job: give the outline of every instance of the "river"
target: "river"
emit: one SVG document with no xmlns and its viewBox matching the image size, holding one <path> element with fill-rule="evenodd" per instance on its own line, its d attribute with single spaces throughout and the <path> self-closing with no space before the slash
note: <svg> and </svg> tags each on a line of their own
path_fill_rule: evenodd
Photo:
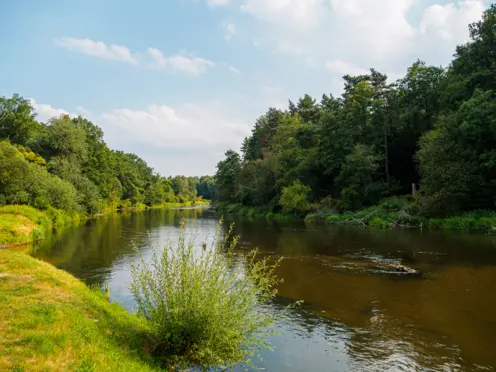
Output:
<svg viewBox="0 0 496 372">
<path fill-rule="evenodd" d="M 304 305 L 290 313 L 287 318 L 276 325 L 279 335 L 270 338 L 275 350 L 262 352 L 263 361 L 256 361 L 256 366 L 270 372 L 323 371 L 492 371 L 496 366 L 496 237 L 471 234 L 419 231 L 387 231 L 345 228 L 306 227 L 302 224 L 294 223 L 281 225 L 239 219 L 235 221 L 235 231 L 240 237 L 239 249 L 259 248 L 263 253 L 283 258 L 278 274 L 284 281 L 279 288 L 279 296 L 270 307 L 276 312 L 295 300 L 304 300 Z M 117 214 L 90 221 L 85 226 L 70 229 L 39 244 L 33 255 L 71 273 L 91 285 L 109 285 L 112 299 L 132 311 L 135 303 L 129 289 L 131 264 L 137 260 L 136 247 L 147 259 L 155 247 L 162 247 L 166 239 L 178 237 L 180 220 L 184 219 L 191 231 L 197 233 L 199 242 L 213 234 L 218 223 L 217 218 L 211 211 L 203 209 L 183 210 L 154 210 L 138 213 Z M 396 273 L 393 268 L 397 263 L 420 270 L 425 277 L 412 277 Z"/>
</svg>

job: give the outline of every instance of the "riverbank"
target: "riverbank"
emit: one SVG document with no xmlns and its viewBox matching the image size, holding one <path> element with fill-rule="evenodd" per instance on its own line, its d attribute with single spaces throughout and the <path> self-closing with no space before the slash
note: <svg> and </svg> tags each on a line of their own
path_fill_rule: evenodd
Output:
<svg viewBox="0 0 496 372">
<path fill-rule="evenodd" d="M 52 208 L 42 211 L 26 205 L 7 205 L 0 208 L 0 249 L 26 244 L 43 239 L 47 231 L 51 229 L 57 229 L 78 224 L 96 216 L 91 217 L 75 212 L 70 213 Z M 167 203 L 151 207 L 143 205 L 133 208 L 122 209 L 121 211 L 129 211 L 134 212 L 149 209 L 171 209 L 183 207 L 200 206 L 207 206 L 211 202 L 204 200 L 198 200 L 193 202 L 179 203 Z M 106 213 L 113 213 L 116 211 L 112 211 Z"/>
<path fill-rule="evenodd" d="M 205 206 L 209 206 L 211 201 L 200 199 L 196 200 L 182 203 L 174 202 L 176 203 L 169 202 L 171 203 L 165 203 L 157 205 L 149 206 L 143 204 L 139 204 L 133 207 L 122 207 L 117 210 L 120 211 L 142 211 L 150 209 L 171 209 L 184 207 Z"/>
<path fill-rule="evenodd" d="M 104 294 L 97 290 L 91 290 L 73 276 L 50 265 L 22 253 L 9 250 L 0 250 L 0 313 L 2 338 L 0 336 L 0 370 L 25 371 L 49 370 L 54 371 L 156 371 L 147 347 L 150 331 L 147 324 L 118 305 L 109 303 Z"/>
<path fill-rule="evenodd" d="M 416 215 L 409 210 L 409 204 L 401 199 L 389 199 L 376 206 L 353 212 L 337 213 L 329 209 L 319 210 L 304 216 L 270 212 L 266 210 L 249 207 L 238 204 L 216 204 L 215 208 L 220 213 L 246 216 L 252 218 L 263 218 L 269 221 L 281 221 L 304 220 L 306 224 L 345 225 L 351 225 L 384 229 L 401 228 L 425 228 L 435 230 L 477 231 L 488 233 L 494 233 L 496 226 L 496 211 L 474 211 L 455 216 L 440 218 L 427 218 Z"/>
<path fill-rule="evenodd" d="M 13 246 L 26 244 L 38 240 L 43 239 L 45 233 L 50 229 L 56 228 L 58 229 L 64 226 L 76 224 L 86 220 L 86 216 L 78 213 L 69 213 L 56 209 L 50 208 L 45 211 L 41 211 L 29 206 L 23 205 L 9 205 L 0 207 L 0 248 L 4 248 Z"/>
</svg>

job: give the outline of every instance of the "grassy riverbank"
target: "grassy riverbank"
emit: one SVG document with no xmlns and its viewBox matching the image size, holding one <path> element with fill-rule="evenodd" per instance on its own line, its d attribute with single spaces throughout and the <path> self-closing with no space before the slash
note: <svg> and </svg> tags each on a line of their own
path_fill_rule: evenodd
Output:
<svg viewBox="0 0 496 372">
<path fill-rule="evenodd" d="M 45 211 L 38 210 L 29 206 L 21 205 L 9 205 L 0 207 L 0 246 L 11 246 L 29 243 L 35 240 L 42 239 L 46 231 L 53 228 L 60 228 L 66 225 L 77 223 L 85 219 L 84 215 L 76 213 L 69 213 L 51 208 Z"/>
<path fill-rule="evenodd" d="M 90 289 L 71 275 L 52 266 L 21 253 L 10 250 L 0 250 L 0 333 L 0 370 L 5 371 L 147 371 L 155 370 L 147 349 L 149 329 L 145 322 L 127 312 L 117 304 L 110 304 L 102 293 Z"/>
<path fill-rule="evenodd" d="M 264 218 L 270 221 L 280 221 L 303 220 L 308 224 L 347 225 L 365 226 L 384 229 L 397 228 L 423 228 L 468 231 L 477 231 L 491 233 L 496 226 L 496 211 L 474 211 L 455 216 L 440 218 L 428 218 L 419 216 L 412 212 L 413 206 L 402 198 L 392 198 L 384 201 L 378 205 L 358 211 L 342 213 L 338 213 L 329 208 L 318 210 L 305 216 L 298 216 L 280 213 L 274 213 L 266 210 L 249 207 L 238 204 L 215 204 L 216 209 L 221 213 L 247 216 L 253 218 Z"/>
<path fill-rule="evenodd" d="M 0 248 L 8 247 L 30 243 L 36 240 L 43 239 L 47 231 L 54 228 L 59 229 L 63 227 L 79 223 L 88 219 L 85 215 L 77 213 L 69 213 L 49 207 L 46 211 L 41 211 L 29 206 L 23 205 L 9 205 L 0 207 Z M 196 200 L 198 201 L 183 203 L 167 203 L 151 207 L 155 209 L 170 209 L 183 207 L 200 206 L 206 206 L 211 203 L 206 200 Z M 141 211 L 151 208 L 144 205 L 135 208 L 123 209 L 131 211 Z"/>
<path fill-rule="evenodd" d="M 197 200 L 185 202 L 181 203 L 182 202 L 168 202 L 156 205 L 150 206 L 141 203 L 136 206 L 122 207 L 118 209 L 121 211 L 142 211 L 150 209 L 172 209 L 184 207 L 206 206 L 210 206 L 210 200 L 198 199 Z"/>
</svg>

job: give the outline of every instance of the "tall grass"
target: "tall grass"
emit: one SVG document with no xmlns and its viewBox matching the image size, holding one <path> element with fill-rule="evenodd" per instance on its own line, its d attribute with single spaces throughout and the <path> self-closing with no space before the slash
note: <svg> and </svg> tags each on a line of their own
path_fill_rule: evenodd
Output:
<svg viewBox="0 0 496 372">
<path fill-rule="evenodd" d="M 279 282 L 274 272 L 279 262 L 257 259 L 257 252 L 253 251 L 246 254 L 238 254 L 234 252 L 237 241 L 231 230 L 223 237 L 221 221 L 211 245 L 197 245 L 194 237 L 187 237 L 184 226 L 176 244 L 170 242 L 162 252 L 155 252 L 151 265 L 142 261 L 137 265 L 132 267 L 133 280 L 131 288 L 138 305 L 138 314 L 145 318 L 153 326 L 156 343 L 154 354 L 163 360 L 163 363 L 175 363 L 181 365 L 197 364 L 205 368 L 212 367 L 230 367 L 236 364 L 246 362 L 262 348 L 271 348 L 265 338 L 270 332 L 270 326 L 276 320 L 275 315 L 264 309 L 264 305 L 276 295 L 276 286 Z"/>
</svg>

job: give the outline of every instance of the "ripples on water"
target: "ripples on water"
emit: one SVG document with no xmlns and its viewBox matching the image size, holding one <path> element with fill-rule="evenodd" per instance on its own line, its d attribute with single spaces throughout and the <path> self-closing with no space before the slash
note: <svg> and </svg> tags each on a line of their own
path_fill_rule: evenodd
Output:
<svg viewBox="0 0 496 372">
<path fill-rule="evenodd" d="M 284 279 L 279 289 L 280 297 L 269 305 L 271 311 L 278 312 L 296 300 L 304 300 L 304 305 L 290 311 L 286 318 L 275 326 L 280 335 L 269 337 L 276 351 L 261 351 L 262 361 L 255 361 L 257 367 L 270 371 L 491 371 L 496 364 L 493 340 L 496 333 L 496 306 L 495 291 L 496 239 L 490 236 L 402 231 L 387 232 L 357 229 L 306 229 L 300 225 L 281 226 L 238 220 L 235 231 L 240 235 L 240 249 L 260 248 L 263 254 L 284 258 L 277 274 Z M 152 247 L 162 247 L 167 239 L 177 239 L 181 218 L 187 219 L 190 231 L 196 233 L 198 244 L 212 236 L 217 225 L 216 217 L 203 210 L 153 211 L 102 218 L 43 242 L 35 255 L 78 276 L 89 284 L 110 284 L 112 299 L 132 311 L 135 303 L 129 291 L 130 267 L 137 258 L 134 248 L 138 248 L 145 259 L 151 257 Z M 424 279 L 396 275 L 393 268 L 398 264 L 416 268 L 426 274 Z"/>
</svg>

